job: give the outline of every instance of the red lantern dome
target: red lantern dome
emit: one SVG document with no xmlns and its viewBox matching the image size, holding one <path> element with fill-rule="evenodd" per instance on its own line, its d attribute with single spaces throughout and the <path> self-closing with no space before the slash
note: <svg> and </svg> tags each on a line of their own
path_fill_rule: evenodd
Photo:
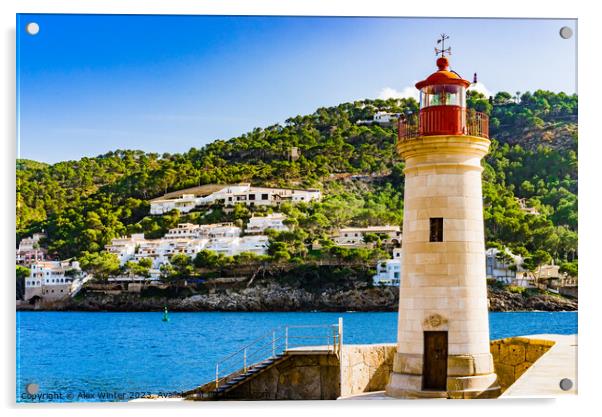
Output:
<svg viewBox="0 0 602 417">
<path fill-rule="evenodd" d="M 417 83 L 415 88 L 421 89 L 426 86 L 441 85 L 459 85 L 467 88 L 470 86 L 470 82 L 461 78 L 457 73 L 449 70 L 449 61 L 447 57 L 439 57 L 436 62 L 438 69 L 439 70 L 432 74 L 426 79 Z"/>
<path fill-rule="evenodd" d="M 447 57 L 443 56 L 437 59 L 438 70 L 426 79 L 416 84 L 416 88 L 420 89 L 420 135 L 461 135 L 466 133 L 466 90 L 471 82 L 461 78 L 457 73 L 449 70 L 449 61 Z"/>
<path fill-rule="evenodd" d="M 445 48 L 445 41 L 449 36 L 442 34 L 437 43 L 441 45 L 441 49 L 435 47 L 435 52 L 442 55 L 436 61 L 438 70 L 422 81 L 415 84 L 416 88 L 420 90 L 420 110 L 418 120 L 413 116 L 400 117 L 398 121 L 398 134 L 399 142 L 425 136 L 448 135 L 467 135 L 488 138 L 489 134 L 487 114 L 466 109 L 466 90 L 472 84 L 457 73 L 449 69 L 449 58 L 444 54 L 451 54 L 451 48 Z"/>
</svg>

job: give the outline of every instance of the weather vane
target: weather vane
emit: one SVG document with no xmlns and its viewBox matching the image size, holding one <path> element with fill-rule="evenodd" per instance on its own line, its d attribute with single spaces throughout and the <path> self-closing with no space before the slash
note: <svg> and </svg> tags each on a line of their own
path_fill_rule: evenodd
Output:
<svg viewBox="0 0 602 417">
<path fill-rule="evenodd" d="M 441 38 L 437 40 L 437 45 L 441 44 L 441 49 L 435 47 L 435 53 L 436 55 L 441 54 L 442 57 L 444 57 L 446 53 L 451 56 L 451 47 L 445 48 L 445 40 L 449 39 L 449 36 L 443 33 L 444 34 L 440 34 Z"/>
</svg>

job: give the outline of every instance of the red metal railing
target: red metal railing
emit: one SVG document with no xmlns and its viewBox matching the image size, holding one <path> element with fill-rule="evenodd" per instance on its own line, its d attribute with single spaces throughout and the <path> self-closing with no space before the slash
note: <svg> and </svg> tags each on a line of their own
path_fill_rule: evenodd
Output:
<svg viewBox="0 0 602 417">
<path fill-rule="evenodd" d="M 448 135 L 468 135 L 489 138 L 489 119 L 487 114 L 455 106 L 434 106 L 436 107 L 426 108 L 421 110 L 419 117 L 413 116 L 406 118 L 400 118 L 398 122 L 398 137 L 399 141 L 409 140 L 421 136 Z"/>
</svg>

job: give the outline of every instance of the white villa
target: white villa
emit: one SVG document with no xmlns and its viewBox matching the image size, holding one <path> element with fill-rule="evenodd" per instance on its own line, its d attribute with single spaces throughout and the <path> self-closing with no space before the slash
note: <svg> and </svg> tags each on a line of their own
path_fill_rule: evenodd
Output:
<svg viewBox="0 0 602 417">
<path fill-rule="evenodd" d="M 364 240 L 365 235 L 370 234 L 375 234 L 382 235 L 381 241 L 386 244 L 400 245 L 402 235 L 399 226 L 394 226 L 386 225 L 384 226 L 354 227 L 340 229 L 333 237 L 335 244 L 339 246 L 352 248 L 367 247 L 371 246 L 371 244 L 367 244 Z"/>
<path fill-rule="evenodd" d="M 269 245 L 269 239 L 267 236 L 259 235 L 257 236 L 248 236 L 236 238 L 230 238 L 212 239 L 205 248 L 227 256 L 234 256 L 246 252 L 254 253 L 256 255 L 266 255 Z"/>
<path fill-rule="evenodd" d="M 321 200 L 321 192 L 316 189 L 310 189 L 306 190 L 258 187 L 252 187 L 249 183 L 226 186 L 220 190 L 206 196 L 200 196 L 198 197 L 193 194 L 184 194 L 176 198 L 171 199 L 159 198 L 151 201 L 150 214 L 154 215 L 167 213 L 171 210 L 176 209 L 181 212 L 186 213 L 199 206 L 208 206 L 214 204 L 220 204 L 226 207 L 232 206 L 238 203 L 250 206 L 277 206 L 283 202 L 288 201 L 296 203 L 300 202 L 317 201 Z"/>
<path fill-rule="evenodd" d="M 106 250 L 110 253 L 113 253 L 117 255 L 119 259 L 121 264 L 125 264 L 136 252 L 137 247 L 139 247 L 145 241 L 144 234 L 132 234 L 132 236 L 127 237 L 123 237 L 112 239 L 111 244 L 106 246 Z"/>
<path fill-rule="evenodd" d="M 71 270 L 80 271 L 79 263 L 66 261 L 38 261 L 31 264 L 30 271 L 30 276 L 25 278 L 25 291 L 24 300 L 28 301 L 37 296 L 46 300 L 58 300 L 69 296 L 72 287 L 73 277 L 66 276 L 66 271 Z"/>
<path fill-rule="evenodd" d="M 29 265 L 37 261 L 43 261 L 46 256 L 46 250 L 40 247 L 39 243 L 40 239 L 47 237 L 42 233 L 34 233 L 32 237 L 23 238 L 20 242 L 17 250 L 16 251 L 16 263 L 20 265 Z"/>
<path fill-rule="evenodd" d="M 401 277 L 401 248 L 395 248 L 393 252 L 393 258 L 385 260 L 379 261 L 376 266 L 376 275 L 373 276 L 373 285 L 376 286 L 382 285 L 389 286 L 399 286 Z"/>
<path fill-rule="evenodd" d="M 170 229 L 163 239 L 180 239 L 184 238 L 195 239 L 208 239 L 224 237 L 239 237 L 242 231 L 243 230 L 232 223 L 222 223 L 203 225 L 199 225 L 188 223 L 180 224 L 174 229 Z"/>
<path fill-rule="evenodd" d="M 490 248 L 486 250 L 486 277 L 489 279 L 494 279 L 505 284 L 510 285 L 518 286 L 526 288 L 531 288 L 535 287 L 535 279 L 532 273 L 522 267 L 523 259 L 521 256 L 512 254 L 508 249 L 505 249 L 507 254 L 513 259 L 513 263 L 507 264 L 499 260 L 497 256 L 501 251 L 496 248 Z"/>
<path fill-rule="evenodd" d="M 286 215 L 279 213 L 272 213 L 262 217 L 254 216 L 250 218 L 244 233 L 251 234 L 260 234 L 264 232 L 268 229 L 271 229 L 279 231 L 285 231 L 289 230 L 287 226 L 283 224 L 286 219 Z"/>
<path fill-rule="evenodd" d="M 391 113 L 382 111 L 378 111 L 373 116 L 372 120 L 358 120 L 355 124 L 362 125 L 379 124 L 383 125 L 387 125 L 392 123 L 401 116 L 399 113 Z"/>
</svg>

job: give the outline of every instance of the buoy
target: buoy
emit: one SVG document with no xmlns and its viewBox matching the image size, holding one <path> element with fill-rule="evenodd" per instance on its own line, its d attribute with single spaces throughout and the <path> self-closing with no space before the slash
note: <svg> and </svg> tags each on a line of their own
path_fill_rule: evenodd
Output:
<svg viewBox="0 0 602 417">
<path fill-rule="evenodd" d="M 165 305 L 162 321 L 167 322 L 169 321 L 168 310 L 166 306 Z"/>
</svg>

